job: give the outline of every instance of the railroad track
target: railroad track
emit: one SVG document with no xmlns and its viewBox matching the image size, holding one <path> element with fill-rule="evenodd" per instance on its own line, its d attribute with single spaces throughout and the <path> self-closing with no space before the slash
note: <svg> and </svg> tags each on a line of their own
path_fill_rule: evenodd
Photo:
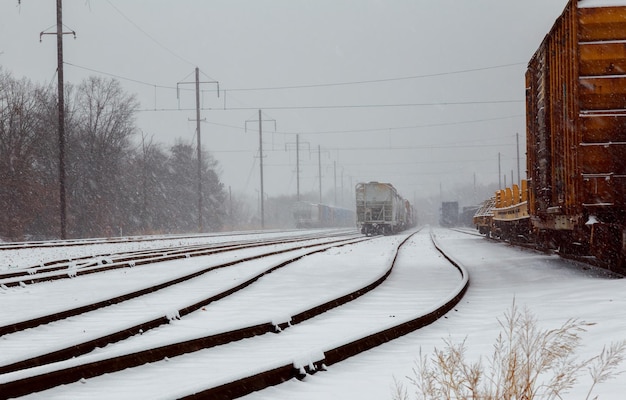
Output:
<svg viewBox="0 0 626 400">
<path fill-rule="evenodd" d="M 53 260 L 45 262 L 38 266 L 33 266 L 11 271 L 0 272 L 0 284 L 3 288 L 63 279 L 72 278 L 76 276 L 108 271 L 116 269 L 132 267 L 179 259 L 211 255 L 227 251 L 232 251 L 249 248 L 296 242 L 304 240 L 320 238 L 319 234 L 308 234 L 294 237 L 259 240 L 260 239 L 223 243 L 197 244 L 165 248 L 145 249 L 116 253 L 104 253 L 67 259 Z M 346 233 L 330 233 L 322 237 L 335 237 L 344 236 Z"/>
<path fill-rule="evenodd" d="M 256 232 L 248 231 L 241 232 L 215 233 L 210 233 L 186 235 L 142 236 L 117 237 L 103 238 L 81 239 L 52 240 L 42 241 L 14 242 L 0 243 L 0 251 L 8 250 L 54 248 L 63 247 L 75 247 L 88 245 L 111 244 L 117 244 L 166 241 L 179 240 L 200 239 L 200 240 L 217 238 L 222 237 L 245 236 L 252 234 L 259 235 L 263 235 L 272 234 L 272 231 L 260 231 Z"/>
<path fill-rule="evenodd" d="M 387 256 L 385 265 L 377 267 L 366 279 L 334 291 L 321 302 L 320 289 L 325 286 L 316 286 L 312 277 L 311 289 L 295 288 L 296 293 L 301 290 L 303 296 L 314 297 L 317 301 L 304 301 L 299 307 L 292 305 L 266 321 L 240 316 L 247 322 L 243 325 L 226 325 L 207 335 L 190 337 L 162 334 L 158 332 L 179 332 L 176 322 L 156 331 L 153 337 L 149 339 L 142 350 L 134 342 L 142 342 L 148 335 L 136 336 L 104 350 L 70 360 L 28 369 L 26 363 L 20 367 L 13 365 L 12 372 L 0 375 L 0 398 L 23 395 L 106 374 L 126 373 L 117 371 L 127 368 L 140 371 L 146 369 L 145 363 L 152 365 L 171 366 L 187 359 L 210 359 L 212 365 L 223 363 L 205 352 L 220 353 L 223 347 L 236 349 L 240 339 L 250 337 L 252 341 L 262 343 L 254 346 L 254 352 L 260 352 L 259 359 L 276 358 L 277 353 L 283 354 L 287 362 L 270 361 L 256 368 L 258 372 L 249 376 L 235 374 L 194 389 L 195 394 L 177 394 L 173 397 L 204 398 L 233 398 L 294 377 L 299 377 L 327 367 L 346 358 L 426 325 L 440 317 L 458 302 L 470 283 L 464 268 L 457 265 L 462 277 L 444 302 L 426 312 L 411 315 L 398 323 L 376 325 L 374 330 L 365 335 L 360 331 L 353 340 L 343 340 L 331 346 L 326 343 L 322 344 L 322 350 L 304 355 L 293 355 L 297 351 L 282 343 L 294 332 L 319 329 L 319 323 L 306 322 L 330 310 L 336 310 L 340 314 L 347 304 L 378 287 L 390 276 L 401 248 L 412 238 L 408 236 L 401 241 L 397 237 L 394 249 Z M 278 267 L 282 272 L 297 268 L 296 263 L 304 257 L 321 257 L 325 254 L 332 259 L 334 255 L 327 252 L 339 251 L 337 243 L 308 250 L 267 270 L 263 275 L 267 278 L 278 276 Z M 204 306 L 206 299 L 196 304 L 197 310 L 205 308 L 210 312 L 213 304 L 217 304 L 214 322 L 228 319 L 219 310 L 220 304 L 227 304 L 230 297 L 222 296 L 208 307 Z M 350 249 L 367 249 L 368 243 L 357 244 L 354 240 L 343 243 L 344 248 L 349 244 Z M 201 326 L 202 312 L 196 312 L 193 318 L 190 314 L 189 324 L 199 323 L 195 331 Z M 226 358 L 242 361 L 241 357 L 251 357 L 247 349 L 240 357 L 232 354 Z M 284 303 L 288 306 L 295 302 L 293 288 Z M 265 334 L 278 331 L 289 332 L 274 336 Z M 345 282 L 350 282 L 353 275 L 344 276 Z M 270 349 L 272 354 L 263 355 L 264 349 Z M 228 371 L 231 367 L 223 366 L 222 371 Z M 390 240 L 389 237 L 369 240 Z M 186 320 L 183 312 L 181 323 Z"/>
<path fill-rule="evenodd" d="M 155 285 L 145 285 L 139 289 L 109 297 L 93 302 L 30 318 L 25 318 L 0 326 L 0 336 L 22 332 L 28 329 L 73 317 L 70 324 L 85 327 L 85 321 L 77 320 L 76 316 L 93 321 L 98 325 L 98 318 L 90 316 L 99 310 L 123 303 L 127 304 L 134 299 L 139 299 L 133 315 L 139 314 L 139 318 L 133 320 L 117 331 L 108 331 L 102 335 L 80 343 L 76 342 L 65 348 L 61 348 L 49 353 L 10 363 L 6 362 L 12 350 L 21 347 L 14 342 L 0 342 L 0 349 L 5 365 L 0 365 L 0 373 L 10 372 L 15 370 L 78 356 L 94 349 L 168 323 L 173 318 L 179 318 L 192 312 L 204 305 L 249 285 L 263 275 L 278 267 L 273 265 L 263 265 L 245 274 L 243 279 L 238 279 L 236 284 L 231 285 L 208 296 L 201 296 L 206 284 L 207 274 L 229 267 L 274 256 L 281 256 L 282 259 L 290 260 L 303 256 L 290 254 L 296 251 L 305 255 L 317 252 L 329 247 L 361 241 L 361 237 L 348 236 L 340 239 L 330 238 L 304 241 L 300 240 L 295 244 L 288 242 L 279 248 L 259 252 L 260 246 L 248 255 L 178 275 Z M 185 291 L 193 290 L 200 291 L 200 295 L 191 303 L 182 305 L 177 308 L 162 304 L 159 309 L 167 309 L 167 312 L 155 315 L 151 318 L 146 318 L 146 296 L 153 294 L 157 296 L 164 290 L 174 287 L 179 287 L 186 282 L 192 283 L 179 289 L 179 294 L 173 293 L 171 297 L 185 296 Z M 84 330 L 93 330 L 97 328 L 67 329 L 60 329 L 58 322 L 52 330 L 46 330 L 45 336 L 35 341 L 46 347 L 70 335 L 75 335 Z M 23 339 L 29 350 L 33 345 L 32 334 L 25 334 Z M 124 307 L 119 306 L 110 312 L 118 314 L 126 312 Z M 194 289 L 194 285 L 201 285 L 200 289 Z"/>
</svg>

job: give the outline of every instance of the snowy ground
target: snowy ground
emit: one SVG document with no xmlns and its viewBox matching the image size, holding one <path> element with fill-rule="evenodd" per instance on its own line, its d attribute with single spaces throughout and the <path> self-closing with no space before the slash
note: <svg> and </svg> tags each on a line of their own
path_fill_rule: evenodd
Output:
<svg viewBox="0 0 626 400">
<path fill-rule="evenodd" d="M 526 306 L 536 315 L 542 328 L 558 328 L 569 318 L 578 318 L 595 323 L 584 336 L 583 348 L 579 354 L 583 359 L 600 353 L 603 345 L 615 341 L 626 340 L 626 279 L 612 279 L 594 271 L 586 271 L 572 263 L 558 258 L 487 241 L 479 237 L 448 230 L 436 230 L 440 245 L 465 265 L 470 275 L 470 288 L 459 306 L 445 318 L 427 327 L 333 366 L 326 372 L 307 377 L 305 381 L 291 381 L 278 386 L 245 396 L 244 400 L 339 399 L 379 400 L 392 398 L 394 379 L 406 382 L 405 376 L 412 376 L 412 369 L 420 349 L 425 353 L 430 353 L 434 347 L 444 348 L 444 340 L 449 338 L 456 343 L 466 340 L 468 358 L 474 360 L 492 353 L 492 346 L 500 330 L 497 320 L 510 308 L 514 298 L 518 306 Z M 601 400 L 623 399 L 626 386 L 626 373 L 601 385 L 595 391 Z M 585 399 L 589 385 L 589 378 L 583 374 L 567 399 Z M 410 262 L 420 263 L 419 259 Z"/>
<path fill-rule="evenodd" d="M 435 346 L 443 348 L 443 339 L 450 338 L 456 343 L 466 339 L 469 358 L 474 359 L 491 353 L 493 343 L 499 332 L 498 319 L 509 309 L 514 297 L 518 306 L 526 306 L 538 317 L 541 328 L 556 328 L 569 318 L 579 318 L 595 323 L 584 336 L 584 346 L 580 353 L 582 359 L 599 353 L 603 345 L 614 341 L 626 339 L 626 280 L 609 278 L 604 273 L 593 270 L 585 270 L 573 263 L 530 251 L 513 248 L 504 244 L 487 241 L 480 237 L 442 229 L 435 229 L 439 244 L 448 251 L 468 269 L 470 276 L 470 288 L 458 307 L 444 318 L 428 327 L 330 367 L 328 371 L 309 376 L 303 381 L 295 380 L 249 395 L 244 399 L 391 399 L 394 379 L 406 382 L 405 378 L 411 371 L 420 348 L 428 354 Z M 410 248 L 398 260 L 397 267 L 391 277 L 397 272 L 410 273 L 404 283 L 421 291 L 433 286 L 434 274 L 421 275 L 440 264 L 441 260 L 421 256 L 420 246 L 427 246 L 427 240 L 415 240 Z M 626 374 L 598 387 L 595 393 L 602 399 L 622 399 L 626 380 Z M 588 380 L 584 374 L 568 398 L 584 400 L 588 387 Z M 372 255 L 366 256 L 355 255 L 353 262 L 367 264 Z M 57 389 L 58 398 L 72 398 L 70 390 L 63 394 L 63 389 Z M 98 398 L 108 398 L 106 391 Z M 421 235 L 426 238 L 426 230 Z"/>
</svg>

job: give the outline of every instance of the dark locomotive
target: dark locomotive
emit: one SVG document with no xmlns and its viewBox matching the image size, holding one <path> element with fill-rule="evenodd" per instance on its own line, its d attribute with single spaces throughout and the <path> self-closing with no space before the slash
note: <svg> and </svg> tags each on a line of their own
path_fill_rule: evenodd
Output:
<svg viewBox="0 0 626 400">
<path fill-rule="evenodd" d="M 626 266 L 626 5 L 588 7 L 585 1 L 571 0 L 529 62 L 526 74 L 527 146 L 527 188 L 521 187 L 514 196 L 514 188 L 499 191 L 493 199 L 488 200 L 476 214 L 474 220 L 480 232 L 506 239 L 523 239 L 534 241 L 543 247 L 557 249 L 564 254 L 592 255 L 611 269 L 623 272 Z"/>
</svg>

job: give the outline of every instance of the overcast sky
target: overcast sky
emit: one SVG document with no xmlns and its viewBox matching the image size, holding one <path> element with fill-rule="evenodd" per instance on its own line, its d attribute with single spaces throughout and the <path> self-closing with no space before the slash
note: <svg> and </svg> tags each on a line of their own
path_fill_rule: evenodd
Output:
<svg viewBox="0 0 626 400">
<path fill-rule="evenodd" d="M 259 190 L 258 109 L 263 109 L 265 195 L 296 194 L 296 133 L 300 133 L 301 192 L 318 191 L 318 147 L 321 151 L 322 188 L 325 192 L 333 188 L 336 165 L 337 187 L 352 188 L 357 182 L 375 180 L 393 183 L 407 199 L 442 192 L 453 200 L 453 187 L 476 180 L 479 184 L 498 183 L 498 152 L 503 173 L 517 175 L 516 133 L 520 134 L 521 157 L 525 151 L 524 73 L 528 61 L 568 1 L 564 0 L 189 0 L 64 0 L 64 25 L 78 36 L 65 36 L 65 81 L 76 84 L 89 75 L 118 78 L 126 90 L 137 95 L 142 111 L 137 114 L 137 128 L 167 148 L 178 139 L 195 145 L 195 99 L 192 84 L 195 66 L 200 68 L 202 82 L 219 81 L 219 99 L 213 83 L 202 83 L 202 144 L 219 161 L 222 181 L 234 191 L 257 196 Z M 39 35 L 56 30 L 55 0 L 1 0 L 0 5 L 0 65 L 17 78 L 26 77 L 38 83 L 56 86 L 56 37 Z M 525 175 L 525 158 L 521 158 L 522 179 Z"/>
</svg>

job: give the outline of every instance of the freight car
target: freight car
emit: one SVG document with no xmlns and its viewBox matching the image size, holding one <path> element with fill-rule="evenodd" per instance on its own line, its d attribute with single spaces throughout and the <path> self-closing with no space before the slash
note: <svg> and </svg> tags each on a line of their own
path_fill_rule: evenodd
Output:
<svg viewBox="0 0 626 400">
<path fill-rule="evenodd" d="M 319 228 L 342 227 L 350 227 L 355 225 L 355 213 L 353 210 L 332 206 L 301 201 L 294 204 L 292 208 L 292 213 L 296 228 Z"/>
<path fill-rule="evenodd" d="M 593 255 L 610 268 L 623 271 L 626 264 L 626 1 L 570 0 L 562 13 L 529 62 L 526 77 L 527 170 L 528 182 L 527 194 L 528 233 L 540 246 L 558 248 L 560 252 Z M 499 234 L 495 224 L 496 214 L 493 210 L 494 224 L 489 228 L 478 224 L 480 230 Z M 505 236 L 520 233 L 509 231 Z"/>
<path fill-rule="evenodd" d="M 475 214 L 473 220 L 479 232 L 490 237 L 506 240 L 511 240 L 529 242 L 532 238 L 532 229 L 530 223 L 530 217 L 528 212 L 527 191 L 527 181 L 523 179 L 521 190 L 518 185 L 514 184 L 511 188 L 506 188 L 495 192 L 495 196 L 485 201 Z"/>
<path fill-rule="evenodd" d="M 459 207 L 458 202 L 454 201 L 446 201 L 448 202 L 443 202 L 440 211 L 440 226 L 447 227 L 453 227 L 458 225 L 459 215 Z"/>
<path fill-rule="evenodd" d="M 554 241 L 565 251 L 588 252 L 615 265 L 623 263 L 626 252 L 626 210 L 625 205 L 626 183 L 626 55 L 624 44 L 626 40 L 626 2 L 621 1 L 622 6 L 585 7 L 592 1 L 571 0 L 529 63 L 526 79 L 527 93 L 527 140 L 529 191 L 529 210 L 532 224 L 542 241 Z"/>
<path fill-rule="evenodd" d="M 415 210 L 408 201 L 402 198 L 391 184 L 387 183 L 371 182 L 367 183 L 358 183 L 355 188 L 356 198 L 356 204 L 357 226 L 363 234 L 370 235 L 382 234 L 386 235 L 398 232 L 414 226 L 417 221 Z"/>
</svg>

